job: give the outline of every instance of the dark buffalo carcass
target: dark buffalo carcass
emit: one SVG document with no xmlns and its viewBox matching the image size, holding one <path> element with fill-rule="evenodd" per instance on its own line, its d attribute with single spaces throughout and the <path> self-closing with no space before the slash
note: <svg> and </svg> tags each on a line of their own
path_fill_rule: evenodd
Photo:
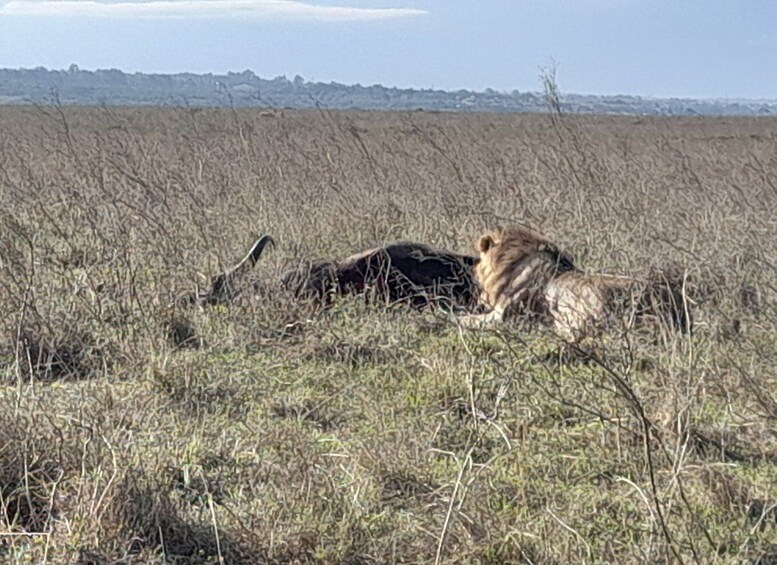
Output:
<svg viewBox="0 0 777 565">
<path fill-rule="evenodd" d="M 473 267 L 479 259 L 475 257 L 432 248 L 424 244 L 412 242 L 397 242 L 373 248 L 336 261 L 314 261 L 286 272 L 282 278 L 284 287 L 293 291 L 296 296 L 317 301 L 328 306 L 335 297 L 358 293 L 366 293 L 379 302 L 387 304 L 405 304 L 418 308 L 436 305 L 451 307 L 469 307 L 477 301 L 477 289 L 473 275 Z"/>
<path fill-rule="evenodd" d="M 322 306 L 330 306 L 336 297 L 351 294 L 367 294 L 372 298 L 384 304 L 405 304 L 418 308 L 436 305 L 452 308 L 469 308 L 477 302 L 477 288 L 473 274 L 473 267 L 479 261 L 477 257 L 436 249 L 424 244 L 411 242 L 397 242 L 373 248 L 339 260 L 317 260 L 303 263 L 285 271 L 281 278 L 281 285 L 299 299 L 313 301 Z M 185 302 L 206 305 L 224 303 L 234 298 L 242 287 L 244 278 L 256 264 L 266 246 L 274 242 L 270 236 L 264 235 L 259 238 L 244 259 L 234 267 L 211 278 L 211 285 L 206 291 L 185 296 Z"/>
</svg>

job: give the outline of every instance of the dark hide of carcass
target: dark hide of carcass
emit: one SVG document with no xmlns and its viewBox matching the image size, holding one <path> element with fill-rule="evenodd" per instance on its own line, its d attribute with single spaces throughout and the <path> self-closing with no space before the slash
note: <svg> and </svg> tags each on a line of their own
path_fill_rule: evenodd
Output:
<svg viewBox="0 0 777 565">
<path fill-rule="evenodd" d="M 404 303 L 419 309 L 435 305 L 459 309 L 473 307 L 477 302 L 478 291 L 473 274 L 473 268 L 479 258 L 432 248 L 424 244 L 409 242 L 399 242 L 371 249 L 340 260 L 321 260 L 304 263 L 283 273 L 281 280 L 282 286 L 300 300 L 309 300 L 321 306 L 330 306 L 336 297 L 351 294 L 367 294 L 378 302 L 388 305 Z M 212 278 L 210 287 L 204 292 L 186 295 L 181 302 L 186 304 L 213 305 L 227 302 L 235 298 L 242 287 L 241 281 L 254 267 L 268 243 L 274 243 L 270 236 L 261 236 L 246 257 L 234 267 Z"/>
<path fill-rule="evenodd" d="M 419 309 L 434 305 L 450 308 L 469 308 L 477 302 L 477 288 L 473 274 L 473 266 L 479 261 L 476 257 L 435 249 L 423 244 L 410 242 L 400 242 L 374 248 L 337 261 L 316 261 L 287 272 L 282 279 L 283 285 L 301 299 L 311 299 L 323 305 L 330 305 L 335 297 L 358 293 L 367 293 L 378 302 L 389 305 L 403 303 Z"/>
</svg>

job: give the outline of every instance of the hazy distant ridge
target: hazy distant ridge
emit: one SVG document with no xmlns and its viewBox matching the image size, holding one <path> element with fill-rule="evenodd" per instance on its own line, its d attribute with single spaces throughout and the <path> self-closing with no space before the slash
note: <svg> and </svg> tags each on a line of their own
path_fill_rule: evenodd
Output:
<svg viewBox="0 0 777 565">
<path fill-rule="evenodd" d="M 479 111 L 533 112 L 546 111 L 543 94 L 533 92 L 497 92 L 487 88 L 484 92 L 402 89 L 380 86 L 347 85 L 336 83 L 308 82 L 298 76 L 291 80 L 284 76 L 271 79 L 262 79 L 250 71 L 223 75 L 186 73 L 168 74 L 125 73 L 117 69 L 85 71 L 73 65 L 67 70 L 50 70 L 40 67 L 33 69 L 0 69 L 0 104 L 50 103 L 55 100 L 55 92 L 63 104 L 93 105 L 98 104 L 138 106 L 201 106 L 270 107 L 348 109 Z M 777 100 L 727 100 L 661 99 L 632 96 L 604 96 L 568 94 L 563 97 L 564 108 L 569 112 L 656 115 L 777 115 Z"/>
</svg>

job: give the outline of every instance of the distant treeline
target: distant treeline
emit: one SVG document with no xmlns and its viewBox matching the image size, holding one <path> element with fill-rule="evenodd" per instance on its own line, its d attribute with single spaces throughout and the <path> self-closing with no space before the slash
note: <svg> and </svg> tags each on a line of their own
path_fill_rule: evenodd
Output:
<svg viewBox="0 0 777 565">
<path fill-rule="evenodd" d="M 40 67 L 33 69 L 0 69 L 0 104 L 55 103 L 82 105 L 245 107 L 407 110 L 526 112 L 539 112 L 548 110 L 543 94 L 534 92 L 499 92 L 489 89 L 482 92 L 463 90 L 456 91 L 401 89 L 377 85 L 369 86 L 304 81 L 303 77 L 263 79 L 248 70 L 239 73 L 231 72 L 225 75 L 184 73 L 172 74 L 125 73 L 117 69 L 85 71 L 72 64 L 68 70 L 50 70 Z M 666 99 L 644 98 L 636 96 L 601 96 L 568 94 L 561 98 L 563 109 L 568 112 L 645 115 L 777 115 L 777 101 Z"/>
</svg>

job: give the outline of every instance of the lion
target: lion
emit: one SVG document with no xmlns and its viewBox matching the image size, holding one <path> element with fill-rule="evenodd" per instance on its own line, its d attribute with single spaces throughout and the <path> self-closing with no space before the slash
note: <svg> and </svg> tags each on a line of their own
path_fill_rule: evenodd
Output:
<svg viewBox="0 0 777 565">
<path fill-rule="evenodd" d="M 574 259 L 546 239 L 523 227 L 510 227 L 491 231 L 478 240 L 476 247 L 480 252 L 480 260 L 475 269 L 476 280 L 481 289 L 480 302 L 489 311 L 484 314 L 464 317 L 462 321 L 465 326 L 475 327 L 492 326 L 518 314 L 532 314 L 551 318 L 556 333 L 568 342 L 577 343 L 589 336 L 598 335 L 613 319 L 618 318 L 630 327 L 650 319 L 662 320 L 683 331 L 690 331 L 690 314 L 684 292 L 684 277 L 655 270 L 643 278 L 624 276 L 586 273 L 574 266 Z"/>
</svg>

